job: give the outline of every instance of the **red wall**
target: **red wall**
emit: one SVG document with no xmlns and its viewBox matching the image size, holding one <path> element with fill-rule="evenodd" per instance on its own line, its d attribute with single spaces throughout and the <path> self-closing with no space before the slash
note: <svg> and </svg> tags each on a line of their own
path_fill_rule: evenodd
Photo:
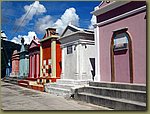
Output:
<svg viewBox="0 0 150 114">
<path fill-rule="evenodd" d="M 48 40 L 42 43 L 43 55 L 43 60 L 47 60 L 51 58 L 51 44 L 50 40 Z"/>
<path fill-rule="evenodd" d="M 58 41 L 56 44 L 56 77 L 60 77 L 62 68 L 60 67 L 60 63 L 62 60 L 62 52 L 60 47 L 60 43 Z M 48 64 L 48 59 L 51 59 L 51 44 L 50 46 L 51 42 L 49 39 L 48 41 L 46 41 L 42 43 L 43 53 L 43 60 L 41 61 L 46 60 L 46 64 Z M 43 62 L 42 63 L 43 65 Z"/>
<path fill-rule="evenodd" d="M 56 47 L 56 77 L 60 77 L 62 69 L 60 66 L 60 62 L 62 62 L 62 51 L 60 47 L 60 44 L 57 44 Z"/>
</svg>

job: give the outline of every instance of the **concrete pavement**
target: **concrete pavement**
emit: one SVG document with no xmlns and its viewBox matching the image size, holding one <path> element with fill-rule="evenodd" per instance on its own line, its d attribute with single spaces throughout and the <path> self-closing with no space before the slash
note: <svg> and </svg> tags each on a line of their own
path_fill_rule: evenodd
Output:
<svg viewBox="0 0 150 114">
<path fill-rule="evenodd" d="M 34 90 L 29 89 L 27 88 L 21 87 L 17 85 L 12 84 L 1 81 L 1 96 L 2 110 L 108 110 L 108 108 L 103 107 L 94 105 L 87 103 L 79 101 L 75 101 L 71 99 L 67 99 L 63 97 L 54 95 L 47 93 Z"/>
</svg>

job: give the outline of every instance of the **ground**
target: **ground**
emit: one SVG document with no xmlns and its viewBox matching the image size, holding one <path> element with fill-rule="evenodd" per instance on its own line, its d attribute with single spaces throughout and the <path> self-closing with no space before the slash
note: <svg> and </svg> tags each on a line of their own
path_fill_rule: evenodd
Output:
<svg viewBox="0 0 150 114">
<path fill-rule="evenodd" d="M 98 106 L 83 102 L 79 101 L 76 101 L 72 99 L 67 99 L 63 97 L 54 95 L 47 93 L 34 90 L 18 86 L 19 85 L 16 85 L 4 82 L 1 81 L 1 96 L 2 110 L 108 110 L 108 109 L 104 107 Z"/>
</svg>

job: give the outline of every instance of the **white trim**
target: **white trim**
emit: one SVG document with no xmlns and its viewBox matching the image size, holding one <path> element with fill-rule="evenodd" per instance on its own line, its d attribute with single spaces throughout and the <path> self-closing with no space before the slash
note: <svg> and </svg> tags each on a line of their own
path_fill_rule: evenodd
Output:
<svg viewBox="0 0 150 114">
<path fill-rule="evenodd" d="M 79 28 L 71 24 L 68 24 L 68 25 L 64 30 L 60 36 L 60 37 L 64 38 L 62 37 L 65 37 L 69 35 L 64 36 L 65 32 L 66 32 L 68 27 L 70 27 L 74 29 L 78 32 L 78 31 L 87 32 L 85 31 L 90 32 L 94 32 L 92 30 Z"/>
<path fill-rule="evenodd" d="M 95 41 L 96 51 L 96 55 L 97 53 L 95 60 L 95 71 L 96 75 L 95 76 L 95 80 L 93 81 L 98 81 L 99 83 L 100 79 L 100 45 L 99 36 L 100 38 L 99 33 L 99 27 L 98 26 L 94 29 L 95 31 Z"/>
<path fill-rule="evenodd" d="M 93 35 L 94 33 L 82 31 L 79 31 L 72 33 L 65 36 L 59 38 L 59 40 L 62 40 L 69 37 L 70 36 L 74 36 L 72 35 L 83 33 L 81 34 L 86 34 Z"/>
<path fill-rule="evenodd" d="M 62 66 L 61 79 L 64 79 L 65 77 L 64 78 L 65 74 L 65 49 L 62 49 Z"/>
<path fill-rule="evenodd" d="M 102 7 L 101 7 L 98 9 L 92 12 L 91 13 L 96 16 L 100 15 L 107 12 L 119 7 L 126 4 L 130 2 L 131 1 L 115 1 L 106 6 Z"/>
<path fill-rule="evenodd" d="M 107 24 L 111 22 L 116 21 L 118 20 L 126 17 L 132 15 L 141 11 L 144 11 L 146 8 L 146 6 L 145 6 L 138 8 L 134 10 L 128 12 L 120 15 L 107 20 L 96 24 L 93 26 L 97 25 L 95 26 L 101 26 L 105 24 Z"/>
<path fill-rule="evenodd" d="M 95 41 L 89 40 L 84 40 L 81 39 L 74 41 L 62 44 L 61 43 L 61 48 L 64 48 L 70 45 L 76 45 L 81 44 L 94 45 L 95 43 Z"/>
</svg>

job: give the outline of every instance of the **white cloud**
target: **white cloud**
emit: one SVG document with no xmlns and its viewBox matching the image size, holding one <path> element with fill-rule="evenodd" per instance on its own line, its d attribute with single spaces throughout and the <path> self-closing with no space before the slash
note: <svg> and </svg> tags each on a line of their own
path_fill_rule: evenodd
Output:
<svg viewBox="0 0 150 114">
<path fill-rule="evenodd" d="M 39 19 L 38 20 L 35 25 L 35 27 L 38 33 L 39 32 L 44 32 L 46 28 L 50 27 L 54 27 L 57 28 L 57 32 L 60 34 L 61 34 L 65 27 L 70 23 L 73 25 L 78 26 L 79 26 L 79 17 L 76 13 L 76 12 L 75 8 L 68 8 L 70 9 L 66 9 L 66 10 L 62 16 L 61 17 L 61 18 L 56 20 L 56 21 L 55 23 L 50 15 L 48 15 Z"/>
<path fill-rule="evenodd" d="M 30 31 L 29 30 L 28 35 L 18 35 L 18 37 L 14 37 L 11 41 L 18 44 L 21 44 L 21 38 L 23 37 L 25 41 L 24 44 L 30 44 L 34 36 L 37 37 L 36 33 L 32 31 Z"/>
<path fill-rule="evenodd" d="M 54 27 L 58 28 L 57 29 L 57 32 L 61 34 L 65 27 L 70 23 L 73 25 L 78 26 L 79 26 L 79 17 L 76 13 L 76 9 L 74 8 L 68 8 L 70 9 L 66 9 L 66 10 L 63 15 L 62 15 L 60 19 L 59 19 L 54 23 Z"/>
<path fill-rule="evenodd" d="M 96 24 L 96 16 L 92 15 L 92 17 L 90 21 L 91 22 L 88 28 L 90 29 L 94 29 L 93 25 Z"/>
<path fill-rule="evenodd" d="M 47 15 L 43 17 L 38 19 L 38 20 L 35 25 L 35 27 L 36 31 L 41 33 L 46 31 L 44 30 L 49 27 L 52 27 L 54 22 L 53 21 L 51 16 L 49 15 Z"/>
<path fill-rule="evenodd" d="M 16 20 L 15 24 L 19 25 L 20 26 L 24 26 L 29 23 L 30 20 L 32 20 L 34 15 L 38 15 L 42 14 L 46 12 L 46 9 L 43 5 L 38 2 L 40 1 L 35 1 L 35 2 L 29 5 L 24 6 L 25 14 L 23 14 L 20 18 Z"/>
<path fill-rule="evenodd" d="M 90 24 L 88 28 L 90 29 L 94 29 L 93 25 L 96 24 L 96 16 L 94 15 L 92 15 L 92 17 L 90 21 Z M 97 6 L 93 9 L 96 10 L 100 8 Z"/>
</svg>

